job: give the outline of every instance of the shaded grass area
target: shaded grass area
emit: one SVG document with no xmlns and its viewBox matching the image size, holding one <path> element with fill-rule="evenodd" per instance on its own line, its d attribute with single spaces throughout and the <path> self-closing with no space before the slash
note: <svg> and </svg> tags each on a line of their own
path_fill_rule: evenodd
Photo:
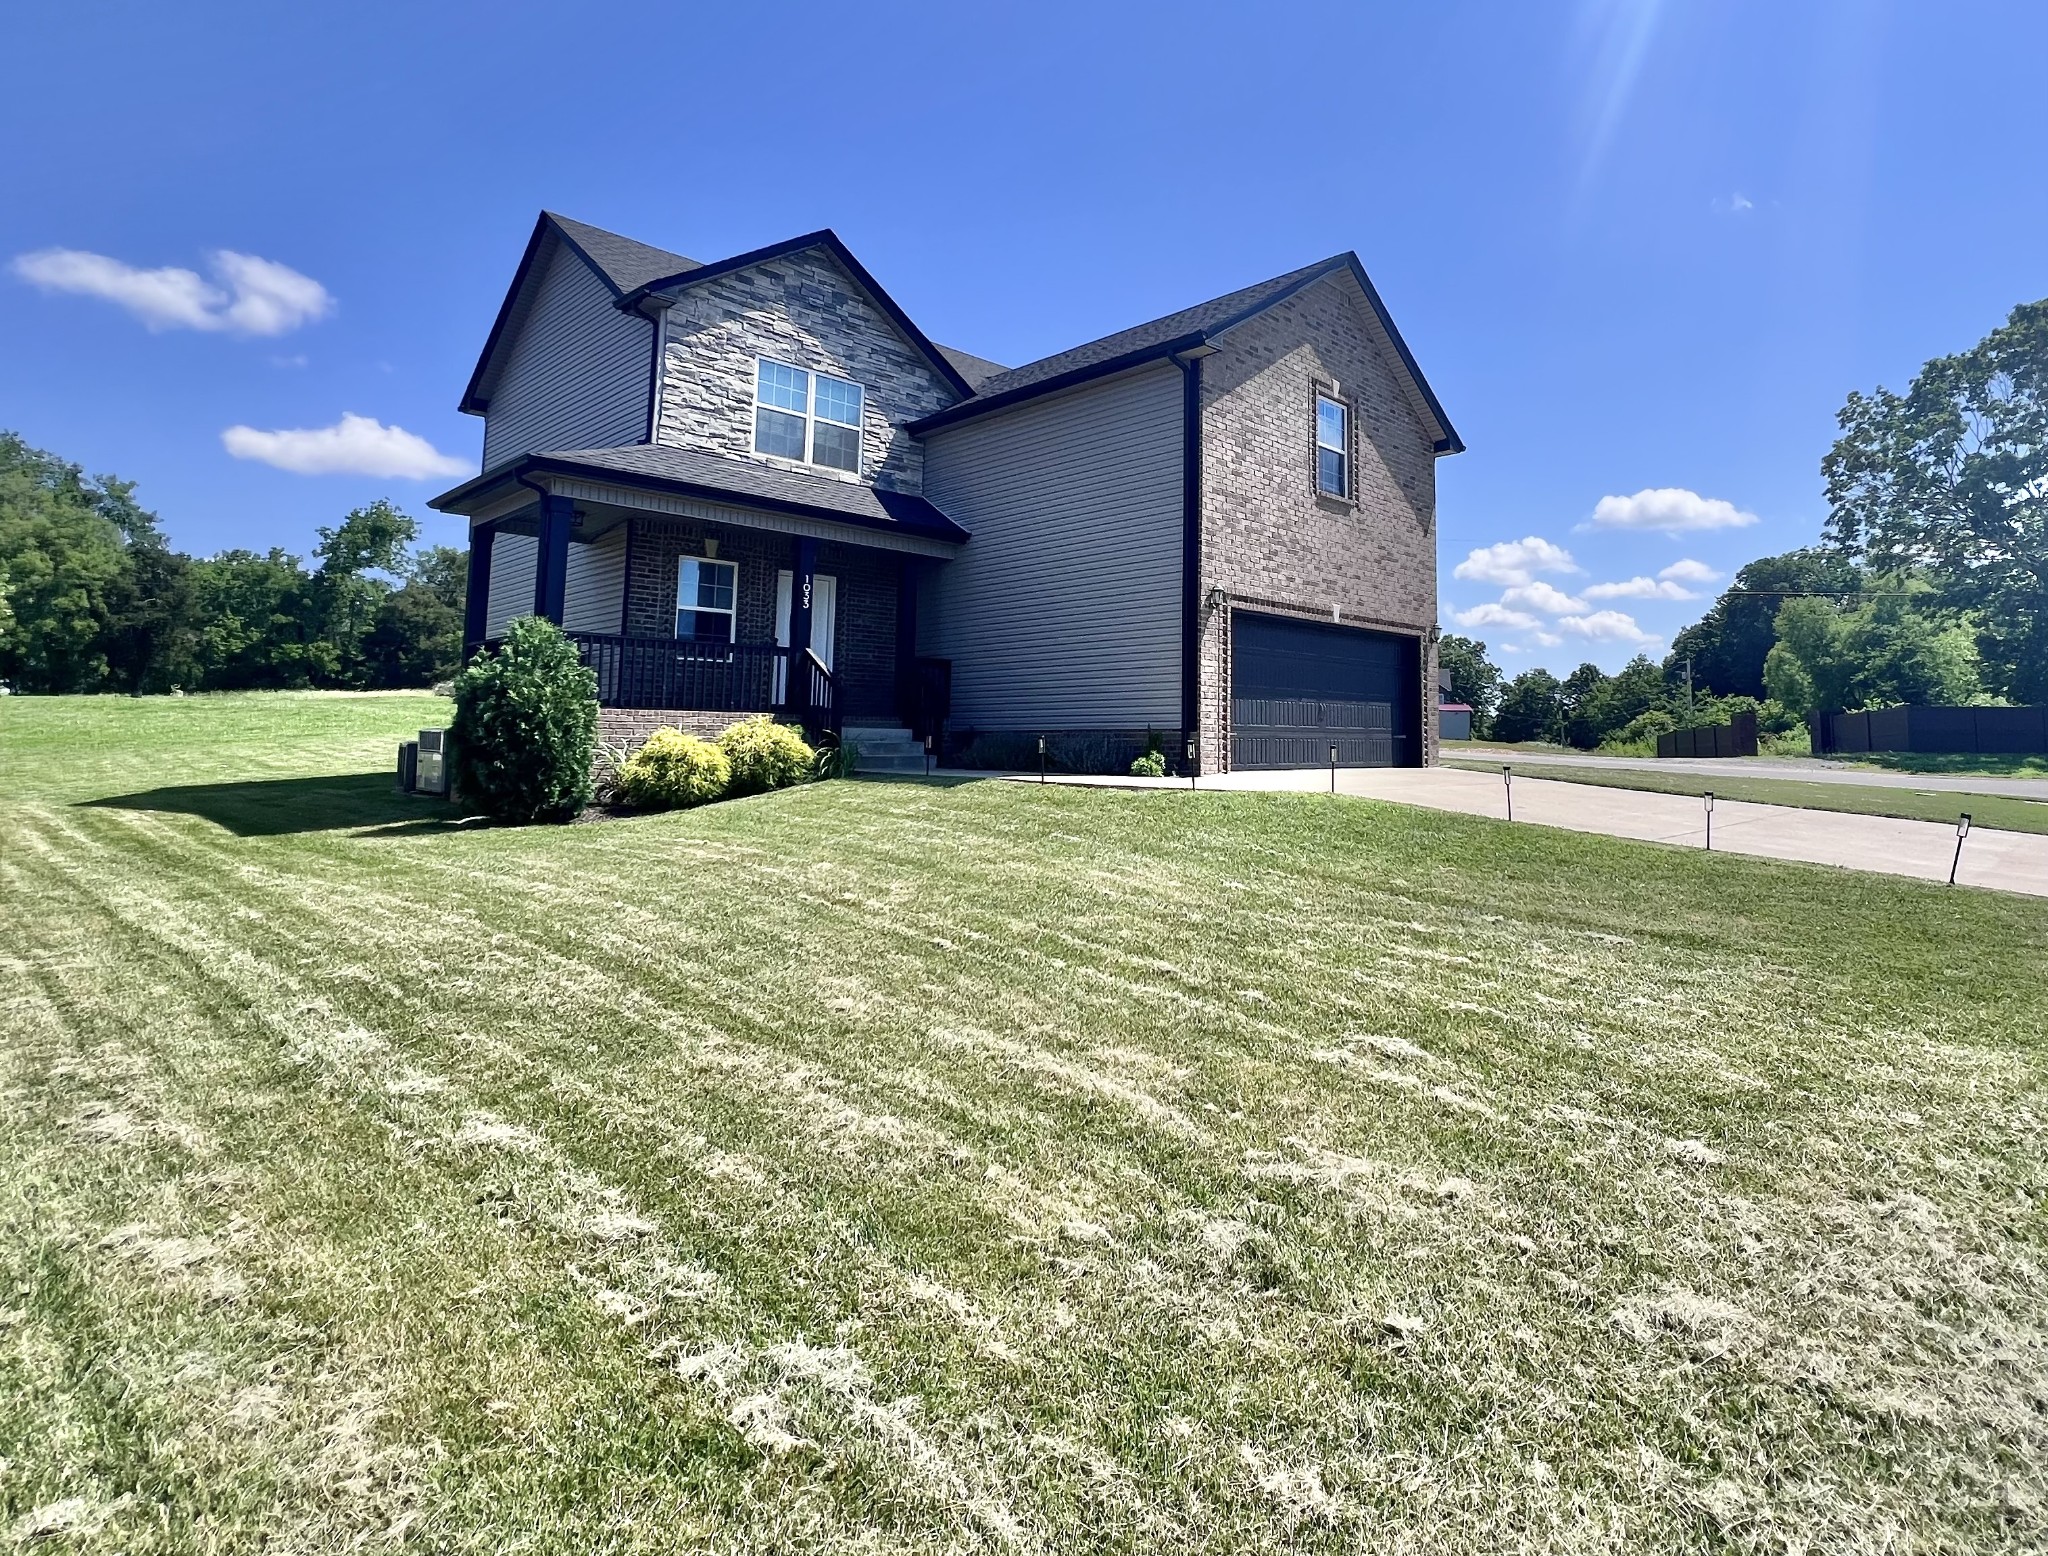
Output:
<svg viewBox="0 0 2048 1556">
<path fill-rule="evenodd" d="M 1921 753 L 1867 753 L 1843 759 L 1849 765 L 1867 766 L 1904 773 L 2015 776 L 2019 777 L 2048 776 L 2048 755 L 2000 755 Z"/>
<path fill-rule="evenodd" d="M 2048 833 L 2048 803 L 1976 793 L 1928 792 L 1792 778 L 1755 778 L 1666 771 L 1547 765 L 1525 769 L 1528 777 L 1668 794 L 1698 796 L 1710 791 L 1726 799 L 1801 808 L 1952 823 L 1966 810 L 1976 826 L 2017 832 Z M 1451 758 L 1444 765 L 1472 771 L 1497 772 L 1497 764 Z"/>
<path fill-rule="evenodd" d="M 2048 906 L 1319 796 L 848 782 L 591 828 L 395 831 L 379 817 L 291 828 L 276 813 L 331 806 L 418 715 L 411 704 L 288 699 L 221 712 L 302 753 L 252 781 L 248 743 L 125 737 L 74 705 L 11 706 L 5 726 L 61 756 L 68 725 L 100 765 L 0 762 L 0 1530 L 81 1550 L 381 1546 L 462 1551 L 2028 1549 L 2045 1539 L 2041 1033 L 2048 1013 Z M 279 801 L 132 804 L 141 793 L 264 781 Z"/>
</svg>

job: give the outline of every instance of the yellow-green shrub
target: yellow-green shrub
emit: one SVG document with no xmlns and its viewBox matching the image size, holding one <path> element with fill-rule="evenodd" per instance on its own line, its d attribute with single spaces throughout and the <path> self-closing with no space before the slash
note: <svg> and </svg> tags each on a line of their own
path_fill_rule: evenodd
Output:
<svg viewBox="0 0 2048 1556">
<path fill-rule="evenodd" d="M 776 723 L 764 714 L 729 725 L 717 739 L 730 768 L 730 793 L 735 796 L 758 793 L 794 784 L 812 775 L 817 755 L 796 728 Z"/>
<path fill-rule="evenodd" d="M 687 807 L 719 799 L 729 790 L 732 774 L 726 755 L 719 746 L 671 727 L 658 728 L 618 769 L 617 791 L 629 804 L 649 809 Z"/>
</svg>

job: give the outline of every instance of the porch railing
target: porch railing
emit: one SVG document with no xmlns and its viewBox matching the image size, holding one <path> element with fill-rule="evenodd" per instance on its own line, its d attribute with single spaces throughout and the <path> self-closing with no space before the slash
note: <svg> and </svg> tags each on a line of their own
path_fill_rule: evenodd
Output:
<svg viewBox="0 0 2048 1556">
<path fill-rule="evenodd" d="M 836 685 L 832 674 L 810 649 L 794 650 L 773 644 L 709 643 L 674 638 L 569 632 L 585 664 L 596 673 L 600 706 L 637 709 L 670 709 L 744 713 L 771 712 L 811 727 L 839 732 Z"/>
</svg>

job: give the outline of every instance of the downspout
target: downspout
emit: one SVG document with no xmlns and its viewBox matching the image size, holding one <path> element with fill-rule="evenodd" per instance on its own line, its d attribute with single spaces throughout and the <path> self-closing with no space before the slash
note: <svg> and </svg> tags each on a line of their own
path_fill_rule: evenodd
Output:
<svg viewBox="0 0 2048 1556">
<path fill-rule="evenodd" d="M 1202 627 L 1201 610 L 1201 475 L 1202 461 L 1201 412 L 1202 358 L 1216 349 L 1203 345 L 1173 357 L 1183 374 L 1181 721 L 1183 739 L 1196 741 L 1195 768 L 1201 770 L 1199 671 Z"/>
</svg>

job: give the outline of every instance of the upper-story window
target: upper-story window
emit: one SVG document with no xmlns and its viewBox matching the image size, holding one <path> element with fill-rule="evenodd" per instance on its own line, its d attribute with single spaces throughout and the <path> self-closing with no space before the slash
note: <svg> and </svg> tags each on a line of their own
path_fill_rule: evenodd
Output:
<svg viewBox="0 0 2048 1556">
<path fill-rule="evenodd" d="M 1350 496 L 1350 468 L 1349 407 L 1342 402 L 1320 393 L 1316 396 L 1316 429 L 1317 489 L 1320 494 L 1341 498 Z"/>
<path fill-rule="evenodd" d="M 755 442 L 757 452 L 858 473 L 861 467 L 861 432 L 864 395 L 862 385 L 764 358 L 758 361 Z"/>
</svg>

